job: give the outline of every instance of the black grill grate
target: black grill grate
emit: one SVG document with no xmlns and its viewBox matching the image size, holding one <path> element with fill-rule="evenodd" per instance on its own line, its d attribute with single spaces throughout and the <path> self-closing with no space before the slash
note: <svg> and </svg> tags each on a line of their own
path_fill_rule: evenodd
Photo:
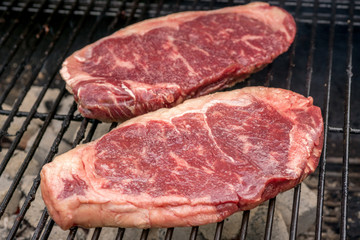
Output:
<svg viewBox="0 0 360 240">
<path fill-rule="evenodd" d="M 42 165 L 53 160 L 72 124 L 78 123 L 79 127 L 72 143 L 72 147 L 92 140 L 101 122 L 82 118 L 76 111 L 75 103 L 64 113 L 58 113 L 59 106 L 67 94 L 64 83 L 58 74 L 62 61 L 74 51 L 93 41 L 109 34 L 122 27 L 147 18 L 160 16 L 175 12 L 191 10 L 206 10 L 246 3 L 242 0 L 131 0 L 127 1 L 93 0 L 9 0 L 0 2 L 0 117 L 3 117 L 0 123 L 0 151 L 5 155 L 0 161 L 0 176 L 2 175 L 17 149 L 22 148 L 21 143 L 31 123 L 36 120 L 41 121 L 41 125 L 31 145 L 27 148 L 26 155 L 0 205 L 0 219 L 5 217 L 5 211 L 24 176 L 26 170 L 33 159 L 51 122 L 62 123 Z M 283 7 L 295 16 L 298 27 L 298 34 L 290 49 L 262 71 L 254 75 L 247 81 L 236 86 L 259 85 L 287 88 L 307 96 L 313 96 L 316 105 L 322 106 L 325 126 L 324 149 L 318 169 L 315 174 L 317 190 L 317 203 L 315 227 L 304 235 L 307 239 L 332 239 L 324 230 L 324 225 L 332 225 L 335 239 L 358 239 L 360 236 L 356 229 L 360 228 L 360 219 L 349 212 L 350 206 L 355 206 L 359 198 L 360 188 L 355 186 L 360 182 L 359 168 L 360 98 L 352 92 L 360 87 L 360 60 L 360 1 L 340 0 L 327 0 L 303 1 L 297 0 L 283 1 L 270 1 L 271 4 Z M 15 239 L 38 190 L 40 179 L 38 174 L 17 213 L 16 217 L 4 238 Z M 33 230 L 32 239 L 48 239 L 55 224 L 44 209 L 39 217 L 38 225 Z M 294 189 L 292 213 L 289 234 L 290 239 L 297 239 L 298 216 L 300 208 L 301 184 Z M 275 198 L 268 201 L 268 209 L 263 239 L 271 239 L 276 203 Z M 27 95 L 33 86 L 39 86 L 41 90 L 30 109 L 21 110 Z M 59 90 L 47 112 L 40 112 L 38 108 L 43 103 L 44 97 L 52 89 Z M 244 211 L 238 239 L 246 239 L 248 225 L 252 221 L 249 211 Z M 226 221 L 217 224 L 214 230 L 214 239 L 221 239 Z M 199 239 L 199 227 L 192 227 L 188 239 Z M 15 119 L 21 119 L 21 123 L 13 135 L 9 130 Z M 171 239 L 178 229 L 168 228 L 163 239 Z M 95 228 L 91 239 L 101 239 L 102 228 Z M 74 227 L 68 233 L 68 239 L 76 239 L 78 228 Z M 119 228 L 115 239 L 123 239 L 127 229 Z M 149 230 L 143 230 L 139 239 L 148 239 Z M 337 186 L 330 185 L 329 181 L 338 182 Z M 333 161 L 334 158 L 342 157 L 342 161 Z M 117 125 L 112 124 L 108 131 Z M 360 208 L 353 211 L 360 213 Z"/>
</svg>

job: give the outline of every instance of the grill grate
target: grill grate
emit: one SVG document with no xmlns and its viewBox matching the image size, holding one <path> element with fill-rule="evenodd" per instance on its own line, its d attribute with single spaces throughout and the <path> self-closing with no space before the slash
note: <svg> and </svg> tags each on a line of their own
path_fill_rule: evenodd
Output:
<svg viewBox="0 0 360 240">
<path fill-rule="evenodd" d="M 91 16 L 100 16 L 105 9 L 105 16 L 110 17 L 115 17 L 119 15 L 119 9 L 124 7 L 125 15 L 129 16 L 133 15 L 137 18 L 141 17 L 143 7 L 148 9 L 147 13 L 149 17 L 154 17 L 180 11 L 193 10 L 206 10 L 223 7 L 236 4 L 243 4 L 251 1 L 241 0 L 222 0 L 218 1 L 210 0 L 185 0 L 181 1 L 177 0 L 163 1 L 140 1 L 126 2 L 115 0 L 110 2 L 103 0 L 95 0 L 93 6 L 88 14 Z M 315 10 L 318 7 L 321 11 L 317 13 L 317 23 L 322 24 L 330 24 L 332 14 L 331 10 L 333 3 L 331 0 L 314 1 L 310 0 L 302 1 L 291 0 L 289 1 L 267 1 L 274 5 L 281 5 L 294 14 L 296 8 L 300 6 L 303 10 L 297 18 L 297 22 L 308 23 L 312 24 Z M 49 0 L 48 4 L 44 6 L 42 1 L 38 0 L 30 1 L 21 0 L 17 1 L 4 1 L 0 6 L 1 11 L 23 12 L 35 13 L 40 11 L 50 14 L 54 12 L 64 15 L 69 15 L 74 1 L 70 0 L 65 1 L 60 9 L 56 10 L 58 4 L 62 0 Z M 347 25 L 347 21 L 349 16 L 349 11 L 351 4 L 351 0 L 340 0 L 335 3 L 337 11 L 336 14 L 336 24 Z M 74 12 L 75 15 L 86 15 L 86 13 L 90 0 L 81 0 Z M 355 14 L 354 17 L 354 26 L 360 26 L 360 16 Z M 360 7 L 360 3 L 355 1 L 354 11 L 359 11 Z"/>
<path fill-rule="evenodd" d="M 34 122 L 40 122 L 38 131 L 34 135 L 33 141 L 26 149 L 26 154 L 18 168 L 9 187 L 5 192 L 0 207 L 0 220 L 7 216 L 6 210 L 14 199 L 15 194 L 25 177 L 25 173 L 42 145 L 46 134 L 54 123 L 60 124 L 52 143 L 40 165 L 50 162 L 60 150 L 67 134 L 76 126 L 77 130 L 72 142 L 68 143 L 72 147 L 92 140 L 103 123 L 83 118 L 76 112 L 76 103 L 72 102 L 66 112 L 58 110 L 68 95 L 65 86 L 58 73 L 63 60 L 74 51 L 122 27 L 144 19 L 181 11 L 214 9 L 249 2 L 241 0 L 132 0 L 126 1 L 92 0 L 6 0 L 0 2 L 0 177 L 5 176 L 8 165 L 12 163 L 13 157 L 18 149 L 24 150 L 22 143 Z M 308 96 L 313 96 L 315 104 L 322 107 L 325 128 L 324 149 L 318 169 L 312 177 L 316 180 L 317 199 L 316 218 L 314 228 L 303 234 L 301 239 L 358 239 L 359 217 L 349 212 L 350 208 L 360 201 L 360 188 L 355 186 L 360 182 L 359 168 L 360 98 L 353 93 L 360 85 L 360 53 L 360 1 L 341 0 L 287 1 L 268 1 L 284 8 L 294 15 L 298 26 L 298 34 L 290 49 L 262 71 L 254 75 L 247 81 L 236 86 L 259 85 L 287 88 Z M 36 197 L 40 183 L 39 173 L 37 173 L 18 210 L 10 228 L 0 238 L 14 239 L 20 236 L 27 214 Z M 31 239 L 49 239 L 55 226 L 45 208 L 38 217 L 37 225 L 32 228 Z M 301 191 L 301 185 L 294 188 L 291 222 L 288 230 L 290 239 L 297 239 Z M 268 201 L 266 221 L 264 225 L 264 239 L 271 239 L 275 220 L 276 198 Z M 237 238 L 246 239 L 251 221 L 250 211 L 244 211 Z M 221 239 L 227 223 L 223 221 L 216 224 L 213 230 L 213 239 Z M 40 91 L 28 109 L 24 108 L 30 91 L 35 86 L 39 87 Z M 52 101 L 46 111 L 39 110 L 46 97 L 54 89 L 58 90 L 52 97 Z M 191 227 L 187 239 L 203 239 L 199 227 Z M 162 239 L 174 239 L 178 229 L 168 228 Z M 78 228 L 74 227 L 68 233 L 68 239 L 80 239 Z M 96 228 L 88 238 L 101 240 L 102 228 Z M 115 238 L 123 240 L 128 229 L 119 228 Z M 150 230 L 146 229 L 139 234 L 139 239 L 149 239 Z M 333 237 L 324 229 L 332 226 Z M 108 126 L 107 131 L 115 127 L 115 123 Z M 11 129 L 17 121 L 21 121 L 12 131 Z M 354 210 L 360 217 L 360 208 Z"/>
</svg>

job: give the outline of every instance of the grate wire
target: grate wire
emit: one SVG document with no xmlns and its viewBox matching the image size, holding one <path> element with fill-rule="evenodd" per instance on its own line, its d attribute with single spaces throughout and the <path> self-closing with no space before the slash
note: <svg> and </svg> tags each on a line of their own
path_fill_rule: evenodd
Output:
<svg viewBox="0 0 360 240">
<path fill-rule="evenodd" d="M 271 238 L 273 222 L 275 209 L 276 201 L 276 197 L 271 199 L 270 198 L 269 203 L 267 217 L 266 223 L 265 230 L 264 240 L 270 240 Z"/>
<path fill-rule="evenodd" d="M 321 239 L 323 216 L 324 201 L 325 181 L 326 167 L 327 147 L 327 143 L 329 128 L 329 121 L 330 99 L 331 82 L 332 74 L 333 62 L 334 42 L 335 28 L 336 4 L 336 0 L 332 0 L 332 16 L 330 26 L 329 46 L 328 53 L 327 74 L 325 86 L 325 92 L 326 92 L 325 96 L 324 107 L 323 106 L 324 112 L 324 145 L 322 155 L 320 159 L 319 166 L 318 194 L 317 199 L 317 206 L 315 226 L 316 226 L 315 231 L 315 240 L 320 240 Z"/>
<path fill-rule="evenodd" d="M 318 14 L 319 0 L 315 0 L 315 2 L 313 12 L 314 12 L 312 20 L 311 38 L 310 41 L 310 49 L 308 57 L 306 71 L 307 69 L 306 82 L 306 96 L 310 96 L 310 86 L 312 81 L 313 67 L 315 44 L 316 34 L 317 30 Z"/>
<path fill-rule="evenodd" d="M 118 228 L 118 230 L 115 240 L 122 240 L 124 236 L 125 232 L 125 229 L 123 228 Z"/>
<path fill-rule="evenodd" d="M 76 235 L 78 228 L 76 227 L 72 227 L 69 231 L 69 233 L 67 237 L 67 240 L 70 240 L 75 238 L 76 236 Z"/>
<path fill-rule="evenodd" d="M 220 240 L 222 235 L 222 232 L 224 224 L 224 220 L 222 221 L 217 223 L 215 233 L 214 240 Z"/>
<path fill-rule="evenodd" d="M 240 231 L 239 239 L 241 240 L 245 240 L 246 238 L 247 230 L 249 221 L 250 211 L 248 210 L 246 211 L 244 211 L 243 214 L 241 226 Z"/>
<path fill-rule="evenodd" d="M 179 12 L 180 8 L 180 4 L 181 0 L 176 0 L 176 2 L 173 6 L 173 12 Z M 231 1 L 233 0 L 229 0 Z M 231 5 L 231 2 L 230 3 Z"/>
<path fill-rule="evenodd" d="M 46 223 L 49 217 L 49 215 L 48 215 L 46 210 L 45 210 L 41 212 L 43 213 L 42 214 L 37 226 L 34 231 L 34 233 L 31 239 L 32 240 L 38 240 L 40 237 L 42 231 L 45 226 Z M 32 189 L 34 186 L 33 184 Z M 37 185 L 36 188 L 38 187 Z"/>
<path fill-rule="evenodd" d="M 125 18 L 124 12 L 126 7 L 127 0 L 123 0 L 122 3 L 119 8 L 118 11 L 113 20 L 109 25 L 107 31 L 108 29 L 108 32 L 113 29 L 114 29 L 116 24 L 121 20 L 119 19 Z"/>
<path fill-rule="evenodd" d="M 189 240 L 196 240 L 198 232 L 199 227 L 195 226 L 196 227 L 192 227 L 190 235 Z"/>
<path fill-rule="evenodd" d="M 140 239 L 141 240 L 146 240 L 149 234 L 149 229 L 144 229 L 141 234 Z"/>
<path fill-rule="evenodd" d="M 288 71 L 286 79 L 286 89 L 290 89 L 291 85 L 292 78 L 293 74 L 293 69 L 295 65 L 294 62 L 296 52 L 296 48 L 298 36 L 298 34 L 296 34 L 292 45 L 290 48 L 289 64 Z M 301 3 L 301 0 L 297 0 L 296 8 L 295 13 L 295 19 L 297 19 L 299 15 Z"/>
<path fill-rule="evenodd" d="M 171 240 L 173 235 L 174 229 L 175 228 L 168 228 L 166 232 L 165 239 L 166 240 Z"/>
<path fill-rule="evenodd" d="M 102 229 L 101 227 L 96 227 L 94 231 L 93 235 L 91 239 L 94 240 L 95 240 L 99 239 Z"/>
<path fill-rule="evenodd" d="M 53 227 L 55 223 L 51 218 L 48 222 L 48 223 L 45 228 L 44 234 L 41 236 L 41 240 L 45 240 L 48 239 L 51 233 Z M 44 211 L 46 211 L 45 209 Z"/>
<path fill-rule="evenodd" d="M 353 35 L 354 29 L 353 25 L 354 15 L 354 1 L 350 2 L 349 14 L 350 18 L 349 18 L 347 46 L 347 71 L 346 69 L 347 77 L 346 88 L 344 106 L 345 110 L 344 117 L 344 123 L 343 146 L 343 158 L 342 181 L 342 188 L 341 211 L 340 234 L 340 239 L 344 240 L 347 239 L 347 230 L 348 202 L 349 174 L 349 158 L 350 136 L 350 113 L 351 101 L 350 103 L 351 95 L 351 91 L 353 72 L 352 74 L 353 48 Z"/>
<path fill-rule="evenodd" d="M 293 203 L 291 219 L 290 231 L 289 238 L 291 240 L 295 240 L 297 235 L 298 216 L 299 212 L 300 201 L 301 187 L 301 183 L 294 188 L 294 190 Z"/>
</svg>

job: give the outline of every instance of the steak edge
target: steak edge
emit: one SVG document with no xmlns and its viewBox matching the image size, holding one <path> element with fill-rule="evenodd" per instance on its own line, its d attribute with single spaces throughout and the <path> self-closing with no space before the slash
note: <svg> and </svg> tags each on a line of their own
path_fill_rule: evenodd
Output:
<svg viewBox="0 0 360 240">
<path fill-rule="evenodd" d="M 98 140 L 85 144 L 57 157 L 53 162 L 45 165 L 41 172 L 41 189 L 43 198 L 50 215 L 61 228 L 66 229 L 76 225 L 87 227 L 107 226 L 148 228 L 159 227 L 195 226 L 220 221 L 237 211 L 250 209 L 286 190 L 294 187 L 316 169 L 323 145 L 323 122 L 320 109 L 312 104 L 313 100 L 287 90 L 261 87 L 250 87 L 237 90 L 213 94 L 189 100 L 171 109 L 162 109 L 128 120 Z"/>
<path fill-rule="evenodd" d="M 287 50 L 293 41 L 297 29 L 293 17 L 283 9 L 269 5 L 265 3 L 258 2 L 241 6 L 229 7 L 217 10 L 205 11 L 183 12 L 143 21 L 120 30 L 109 36 L 95 42 L 74 53 L 64 61 L 63 66 L 60 72 L 67 85 L 67 89 L 72 93 L 78 104 L 79 110 L 83 116 L 109 122 L 114 121 L 120 121 L 165 107 L 172 107 L 187 99 L 203 95 L 232 86 L 236 83 L 245 79 L 252 73 L 261 69 L 275 58 Z"/>
</svg>

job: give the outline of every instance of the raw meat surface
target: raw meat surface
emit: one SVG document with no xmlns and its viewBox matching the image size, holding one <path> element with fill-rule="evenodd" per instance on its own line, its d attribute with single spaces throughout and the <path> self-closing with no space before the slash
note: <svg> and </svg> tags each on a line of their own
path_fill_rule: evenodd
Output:
<svg viewBox="0 0 360 240">
<path fill-rule="evenodd" d="M 320 109 L 312 104 L 312 97 L 307 98 L 287 90 L 261 87 L 250 87 L 243 89 L 209 95 L 189 100 L 171 109 L 162 109 L 128 120 L 96 141 L 80 146 L 56 158 L 52 163 L 45 165 L 41 173 L 41 190 L 48 210 L 53 219 L 64 229 L 77 225 L 88 227 L 104 226 L 137 227 L 143 228 L 158 227 L 191 226 L 220 221 L 236 211 L 250 209 L 281 192 L 294 187 L 317 167 L 323 144 L 323 124 Z"/>
<path fill-rule="evenodd" d="M 207 94 L 216 90 L 232 86 L 237 82 L 244 80 L 252 73 L 261 69 L 279 55 L 287 50 L 293 41 L 296 30 L 295 22 L 291 15 L 282 9 L 258 2 L 242 6 L 230 7 L 212 11 L 183 12 L 144 21 L 125 28 L 76 52 L 65 61 L 60 72 L 67 85 L 68 90 L 73 93 L 83 116 L 104 121 L 118 121 L 136 116 L 165 107 L 172 107 L 182 102 L 186 99 Z"/>
</svg>

